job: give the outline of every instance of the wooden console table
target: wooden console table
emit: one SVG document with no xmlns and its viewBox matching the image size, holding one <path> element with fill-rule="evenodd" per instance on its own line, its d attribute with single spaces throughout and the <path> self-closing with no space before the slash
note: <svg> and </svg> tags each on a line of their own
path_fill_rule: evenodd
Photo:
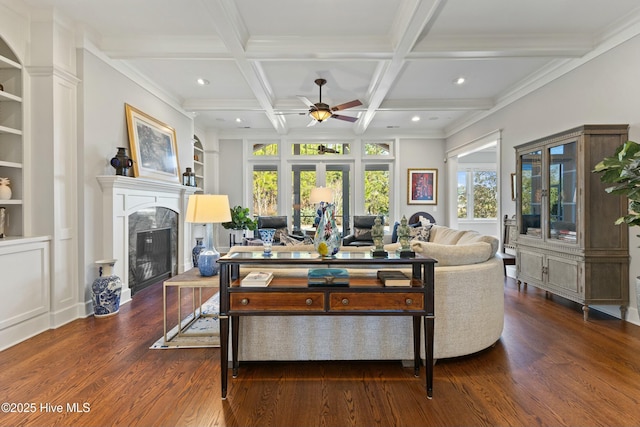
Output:
<svg viewBox="0 0 640 427">
<path fill-rule="evenodd" d="M 432 398 L 433 368 L 434 301 L 434 260 L 429 258 L 400 258 L 391 252 L 388 258 L 373 258 L 369 253 L 355 252 L 341 252 L 332 258 L 323 258 L 316 253 L 304 252 L 273 252 L 272 257 L 265 257 L 260 252 L 236 252 L 220 258 L 220 338 L 221 344 L 220 359 L 222 398 L 226 399 L 228 379 L 229 318 L 231 319 L 233 376 L 237 377 L 239 365 L 238 354 L 239 330 L 239 317 L 244 316 L 267 315 L 373 315 L 392 316 L 397 315 L 413 317 L 414 374 L 419 377 L 420 363 L 420 320 L 424 318 L 424 328 L 426 363 L 426 388 L 428 397 Z M 316 268 L 330 267 L 337 268 L 362 268 L 366 269 L 411 267 L 413 277 L 411 287 L 385 287 L 375 278 L 351 277 L 349 287 L 308 287 L 306 277 L 275 277 L 268 287 L 240 287 L 240 266 L 265 269 L 281 267 L 297 268 L 301 267 Z"/>
</svg>

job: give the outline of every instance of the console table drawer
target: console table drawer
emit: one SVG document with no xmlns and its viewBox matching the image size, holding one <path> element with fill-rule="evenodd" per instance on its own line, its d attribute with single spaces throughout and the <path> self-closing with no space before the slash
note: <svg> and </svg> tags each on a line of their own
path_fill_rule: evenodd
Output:
<svg viewBox="0 0 640 427">
<path fill-rule="evenodd" d="M 330 311 L 351 311 L 355 310 L 370 311 L 403 311 L 408 312 L 424 310 L 424 293 L 366 293 L 344 292 L 331 293 L 330 300 Z"/>
<path fill-rule="evenodd" d="M 230 310 L 238 312 L 245 311 L 324 311 L 324 294 L 320 292 L 299 293 L 293 292 L 243 292 L 230 294 Z"/>
</svg>

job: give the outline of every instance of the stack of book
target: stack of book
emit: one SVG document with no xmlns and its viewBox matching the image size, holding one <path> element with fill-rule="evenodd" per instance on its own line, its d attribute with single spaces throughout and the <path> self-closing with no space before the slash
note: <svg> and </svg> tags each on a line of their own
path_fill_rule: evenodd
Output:
<svg viewBox="0 0 640 427">
<path fill-rule="evenodd" d="M 273 272 L 259 272 L 251 272 L 244 277 L 241 282 L 241 286 L 254 286 L 254 287 L 258 286 L 265 287 L 269 285 L 273 278 Z"/>
<path fill-rule="evenodd" d="M 347 269 L 329 268 L 316 268 L 308 270 L 308 285 L 311 287 L 348 287 L 349 283 L 349 275 Z"/>
<path fill-rule="evenodd" d="M 399 270 L 378 270 L 377 275 L 378 279 L 386 286 L 411 286 L 411 280 L 406 274 Z"/>
</svg>

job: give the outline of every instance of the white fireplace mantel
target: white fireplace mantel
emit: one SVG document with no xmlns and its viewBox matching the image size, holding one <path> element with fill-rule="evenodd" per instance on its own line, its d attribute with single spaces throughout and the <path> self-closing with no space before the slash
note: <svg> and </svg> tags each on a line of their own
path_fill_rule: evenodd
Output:
<svg viewBox="0 0 640 427">
<path fill-rule="evenodd" d="M 178 215 L 178 273 L 183 272 L 187 266 L 190 267 L 191 258 L 189 249 L 190 233 L 185 233 L 185 224 L 182 216 L 187 207 L 188 197 L 201 189 L 158 180 L 109 175 L 96 177 L 102 189 L 103 199 L 103 252 L 102 256 L 106 259 L 117 259 L 113 272 L 120 277 L 123 283 L 121 298 L 121 304 L 131 300 L 131 290 L 128 283 L 129 262 L 128 245 L 129 215 L 141 209 L 152 207 L 163 207 L 175 211 Z"/>
</svg>

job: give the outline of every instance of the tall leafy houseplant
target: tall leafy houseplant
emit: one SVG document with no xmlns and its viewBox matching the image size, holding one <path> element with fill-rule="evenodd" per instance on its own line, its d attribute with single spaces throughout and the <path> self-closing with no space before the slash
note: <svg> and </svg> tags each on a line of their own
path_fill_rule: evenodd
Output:
<svg viewBox="0 0 640 427">
<path fill-rule="evenodd" d="M 248 208 L 244 208 L 238 205 L 230 209 L 231 217 L 231 221 L 222 223 L 222 226 L 226 229 L 233 230 L 230 234 L 230 245 L 241 244 L 242 240 L 245 235 L 246 230 L 255 230 L 257 226 L 257 222 L 251 218 Z"/>
<path fill-rule="evenodd" d="M 231 217 L 231 221 L 222 223 L 222 225 L 225 229 L 240 230 L 255 230 L 257 225 L 257 221 L 253 220 L 250 215 L 248 208 L 244 208 L 238 205 L 230 209 Z"/>
<path fill-rule="evenodd" d="M 640 226 L 640 144 L 632 141 L 628 141 L 617 148 L 615 153 L 612 157 L 607 157 L 597 164 L 593 172 L 603 174 L 600 178 L 603 183 L 614 184 L 605 190 L 610 194 L 626 196 L 629 201 L 629 209 L 627 215 L 617 219 L 615 223 L 620 224 L 626 223 L 630 226 Z M 638 310 L 640 314 L 640 276 L 636 278 L 636 295 Z"/>
</svg>

